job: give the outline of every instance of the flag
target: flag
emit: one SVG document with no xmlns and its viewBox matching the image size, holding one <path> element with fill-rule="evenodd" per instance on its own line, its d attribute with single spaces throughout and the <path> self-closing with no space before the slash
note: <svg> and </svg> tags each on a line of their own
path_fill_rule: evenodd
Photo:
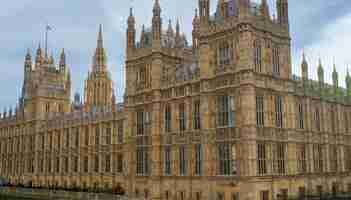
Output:
<svg viewBox="0 0 351 200">
<path fill-rule="evenodd" d="M 47 25 L 46 28 L 47 31 L 51 31 L 52 29 L 53 28 L 49 25 Z"/>
</svg>

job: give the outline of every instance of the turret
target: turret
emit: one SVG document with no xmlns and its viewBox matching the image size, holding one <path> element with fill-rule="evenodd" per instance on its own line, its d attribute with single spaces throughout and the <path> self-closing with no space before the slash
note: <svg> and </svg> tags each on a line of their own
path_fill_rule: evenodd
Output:
<svg viewBox="0 0 351 200">
<path fill-rule="evenodd" d="M 36 54 L 35 65 L 37 67 L 39 67 L 43 64 L 44 60 L 42 53 L 42 51 L 40 43 L 39 44 Z"/>
<path fill-rule="evenodd" d="M 288 0 L 277 0 L 277 3 L 276 8 L 277 6 L 278 22 L 282 25 L 287 26 L 288 29 L 289 25 L 289 19 L 288 4 Z"/>
<path fill-rule="evenodd" d="M 318 72 L 318 80 L 321 88 L 323 86 L 324 82 L 324 70 L 322 64 L 321 59 L 319 59 Z"/>
<path fill-rule="evenodd" d="M 193 26 L 192 37 L 193 49 L 198 49 L 199 45 L 200 29 L 200 20 L 198 16 L 198 12 L 196 8 L 195 11 L 195 15 L 193 21 Z"/>
<path fill-rule="evenodd" d="M 161 37 L 162 25 L 161 12 L 161 8 L 159 2 L 159 0 L 155 0 L 154 6 L 153 9 L 152 27 L 152 44 L 153 48 L 156 48 L 161 47 Z"/>
<path fill-rule="evenodd" d="M 180 32 L 180 27 L 179 20 L 177 20 L 176 27 L 175 43 L 175 47 L 180 48 L 182 44 L 182 40 Z"/>
<path fill-rule="evenodd" d="M 207 25 L 209 23 L 210 9 L 210 0 L 199 0 L 199 5 L 200 13 L 199 11 L 200 17 L 200 23 L 203 25 Z"/>
<path fill-rule="evenodd" d="M 142 28 L 142 29 L 140 37 L 140 47 L 143 48 L 145 43 L 145 26 L 143 23 Z"/>
<path fill-rule="evenodd" d="M 338 74 L 336 70 L 336 66 L 334 63 L 333 68 L 332 78 L 333 80 L 334 94 L 337 94 L 338 86 L 339 88 L 338 81 Z"/>
<path fill-rule="evenodd" d="M 116 104 L 116 97 L 114 91 L 112 94 L 112 101 L 111 99 L 112 103 L 112 112 L 116 112 L 117 111 Z"/>
<path fill-rule="evenodd" d="M 32 60 L 29 48 L 27 51 L 27 53 L 25 57 L 25 62 L 24 67 L 25 65 L 25 71 L 26 73 L 31 72 L 32 68 Z"/>
<path fill-rule="evenodd" d="M 61 73 L 67 72 L 66 71 L 66 58 L 65 51 L 66 50 L 62 49 L 60 57 L 59 65 L 59 69 Z"/>
<path fill-rule="evenodd" d="M 48 63 L 49 65 L 54 66 L 54 59 L 53 54 L 51 54 L 48 59 Z"/>
<path fill-rule="evenodd" d="M 303 81 L 309 80 L 308 79 L 308 64 L 306 58 L 305 53 L 303 53 L 303 58 L 301 66 L 302 76 Z"/>
<path fill-rule="evenodd" d="M 7 111 L 5 107 L 4 109 L 3 116 L 4 119 L 6 119 L 7 115 Z"/>
<path fill-rule="evenodd" d="M 346 81 L 347 95 L 349 98 L 351 95 L 351 78 L 348 67 L 347 69 L 346 78 L 345 83 Z"/>
<path fill-rule="evenodd" d="M 129 14 L 127 25 L 128 23 L 127 34 L 127 54 L 129 54 L 135 47 L 136 32 L 135 27 L 135 19 L 133 15 L 133 10 L 134 9 L 130 8 L 130 16 Z"/>
<path fill-rule="evenodd" d="M 170 39 L 171 38 L 174 36 L 174 31 L 172 26 L 172 22 L 170 19 L 169 22 L 167 31 L 167 35 Z"/>
<path fill-rule="evenodd" d="M 268 0 L 262 0 L 262 2 L 260 6 L 260 10 L 261 14 L 265 19 L 269 19 L 270 17 L 269 7 L 267 1 Z"/>
</svg>

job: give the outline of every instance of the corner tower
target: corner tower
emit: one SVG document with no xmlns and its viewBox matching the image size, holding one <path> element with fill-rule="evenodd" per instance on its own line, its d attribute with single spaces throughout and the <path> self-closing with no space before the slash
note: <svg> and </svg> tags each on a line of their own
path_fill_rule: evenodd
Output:
<svg viewBox="0 0 351 200">
<path fill-rule="evenodd" d="M 29 50 L 25 60 L 24 81 L 22 89 L 22 96 L 19 103 L 20 106 L 19 111 L 25 115 L 35 119 L 43 119 L 56 114 L 69 112 L 70 108 L 70 93 L 71 87 L 70 72 L 65 64 L 65 70 L 61 70 L 62 58 L 65 57 L 65 52 L 61 53 L 60 65 L 56 65 L 54 62 L 53 56 L 51 56 L 50 61 L 46 61 L 42 54 L 42 50 L 39 44 L 34 65 L 33 65 Z"/>
</svg>

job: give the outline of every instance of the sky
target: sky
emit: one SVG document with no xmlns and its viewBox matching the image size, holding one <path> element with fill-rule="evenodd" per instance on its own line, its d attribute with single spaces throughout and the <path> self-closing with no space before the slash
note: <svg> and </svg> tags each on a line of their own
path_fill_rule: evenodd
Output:
<svg viewBox="0 0 351 200">
<path fill-rule="evenodd" d="M 104 44 L 107 51 L 109 69 L 113 79 L 118 101 L 123 101 L 124 81 L 124 65 L 126 32 L 126 23 L 130 7 L 133 7 L 137 25 L 137 31 L 139 36 L 142 24 L 151 26 L 153 0 L 34 0 L 13 0 L 3 2 L 0 9 L 0 109 L 7 108 L 15 105 L 20 95 L 23 79 L 23 71 L 24 57 L 28 48 L 34 56 L 38 43 L 44 44 L 45 27 L 48 23 L 52 28 L 48 37 L 49 53 L 53 53 L 56 62 L 58 62 L 59 54 L 62 48 L 65 48 L 67 62 L 71 70 L 72 84 L 72 94 L 78 92 L 83 95 L 84 81 L 91 66 L 96 44 L 97 35 L 99 24 L 103 24 Z M 332 65 L 335 61 L 339 75 L 339 84 L 344 86 L 347 65 L 351 65 L 351 58 L 349 50 L 351 46 L 351 0 L 289 0 L 290 25 L 292 40 L 292 51 L 293 73 L 300 75 L 301 54 L 305 51 L 310 66 L 309 73 L 311 78 L 316 79 L 318 58 L 321 57 L 325 72 L 325 78 L 327 82 L 331 82 Z M 188 40 L 191 40 L 192 19 L 199 0 L 160 0 L 164 28 L 170 18 L 173 22 L 180 19 L 181 29 L 187 36 Z M 217 0 L 211 0 L 211 11 L 215 10 Z M 271 5 L 271 10 L 274 14 L 274 0 L 267 0 Z M 257 2 L 261 0 L 250 0 Z"/>
</svg>

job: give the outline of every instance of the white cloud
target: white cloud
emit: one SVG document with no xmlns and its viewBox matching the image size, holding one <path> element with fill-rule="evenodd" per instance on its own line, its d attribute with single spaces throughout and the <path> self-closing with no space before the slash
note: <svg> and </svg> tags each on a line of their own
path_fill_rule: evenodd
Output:
<svg viewBox="0 0 351 200">
<path fill-rule="evenodd" d="M 326 26 L 322 29 L 320 33 L 316 32 L 316 36 L 320 37 L 320 40 L 308 46 L 304 47 L 305 52 L 306 52 L 309 65 L 309 74 L 313 79 L 317 79 L 317 67 L 319 56 L 322 60 L 322 63 L 324 67 L 325 75 L 325 80 L 330 83 L 332 82 L 332 76 L 333 66 L 334 60 L 339 74 L 339 85 L 345 86 L 346 66 L 351 64 L 350 50 L 351 46 L 351 39 L 350 35 L 351 31 L 351 14 L 349 14 L 336 20 L 335 23 L 330 24 Z M 301 49 L 295 49 L 293 59 L 294 69 L 294 73 L 300 74 L 300 67 L 302 51 Z"/>
</svg>

